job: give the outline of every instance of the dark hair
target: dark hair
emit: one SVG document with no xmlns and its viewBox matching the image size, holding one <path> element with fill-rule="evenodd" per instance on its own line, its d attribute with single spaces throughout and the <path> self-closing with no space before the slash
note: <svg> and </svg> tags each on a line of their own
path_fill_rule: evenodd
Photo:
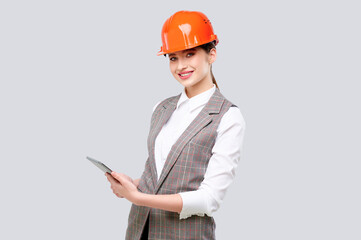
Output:
<svg viewBox="0 0 361 240">
<path fill-rule="evenodd" d="M 203 49 L 208 53 L 212 50 L 210 49 L 216 48 L 215 46 L 216 40 L 213 41 L 202 45 L 198 46 Z M 211 72 L 212 80 L 212 81 L 216 86 L 219 89 L 218 85 L 213 74 L 212 69 L 212 65 L 210 71 Z"/>
<path fill-rule="evenodd" d="M 198 47 L 201 48 L 207 52 L 205 53 L 209 53 L 212 50 L 210 49 L 216 48 L 215 46 L 216 40 L 213 41 L 196 47 Z M 211 73 L 212 81 L 216 86 L 219 89 L 218 85 L 213 74 L 212 69 L 212 65 L 210 71 Z M 166 57 L 166 54 L 163 55 Z"/>
</svg>

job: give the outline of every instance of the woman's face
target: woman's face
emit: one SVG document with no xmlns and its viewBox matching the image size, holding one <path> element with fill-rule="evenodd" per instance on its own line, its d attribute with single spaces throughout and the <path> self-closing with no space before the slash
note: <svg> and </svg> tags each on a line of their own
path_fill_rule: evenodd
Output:
<svg viewBox="0 0 361 240">
<path fill-rule="evenodd" d="M 210 68 L 211 64 L 215 61 L 216 52 L 213 48 L 209 54 L 201 48 L 198 47 L 190 49 L 184 50 L 171 53 L 168 55 L 169 59 L 170 70 L 176 80 L 182 84 L 185 88 L 193 87 L 197 85 L 201 86 L 204 81 L 209 81 L 208 84 L 212 83 L 212 80 L 210 72 Z"/>
</svg>

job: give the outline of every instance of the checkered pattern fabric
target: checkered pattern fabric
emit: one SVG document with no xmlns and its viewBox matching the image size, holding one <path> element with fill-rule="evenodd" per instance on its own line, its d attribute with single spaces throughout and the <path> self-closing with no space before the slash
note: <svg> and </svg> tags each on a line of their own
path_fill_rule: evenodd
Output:
<svg viewBox="0 0 361 240">
<path fill-rule="evenodd" d="M 220 92 L 217 87 L 212 96 L 204 107 L 178 139 L 172 147 L 170 151 L 158 181 L 154 157 L 154 148 L 156 138 L 163 126 L 168 120 L 174 111 L 178 100 L 181 94 L 165 99 L 158 105 L 154 111 L 151 119 L 150 130 L 147 142 L 149 154 L 138 188 L 142 192 L 152 194 L 173 194 L 186 191 L 197 190 L 203 180 L 217 135 L 217 128 L 223 115 L 232 106 L 236 106 L 226 99 Z M 137 206 L 133 204 L 131 208 L 128 220 L 128 226 L 126 234 L 126 240 L 139 240 L 148 216 L 149 216 L 149 239 L 163 240 L 190 239 L 204 239 L 211 240 L 215 239 L 215 223 L 213 218 L 205 215 L 204 217 L 194 215 L 188 218 L 180 220 L 178 213 L 171 212 L 152 208 Z"/>
</svg>

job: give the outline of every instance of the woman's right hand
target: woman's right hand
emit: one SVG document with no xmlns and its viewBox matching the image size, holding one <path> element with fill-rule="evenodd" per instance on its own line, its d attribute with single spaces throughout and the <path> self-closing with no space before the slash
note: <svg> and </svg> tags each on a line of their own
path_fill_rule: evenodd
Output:
<svg viewBox="0 0 361 240">
<path fill-rule="evenodd" d="M 134 180 L 130 177 L 124 174 L 121 175 L 126 178 L 126 179 L 131 182 L 136 186 L 134 187 L 138 187 L 140 181 L 140 177 L 139 179 L 134 179 Z M 114 187 L 112 184 L 111 187 L 115 195 L 120 198 L 124 198 L 124 196 L 123 196 L 117 192 L 116 192 Z M 106 177 L 107 177 L 109 182 L 112 183 L 111 179 L 116 180 L 111 174 L 107 173 L 105 173 Z M 119 181 L 116 182 L 119 183 Z"/>
</svg>

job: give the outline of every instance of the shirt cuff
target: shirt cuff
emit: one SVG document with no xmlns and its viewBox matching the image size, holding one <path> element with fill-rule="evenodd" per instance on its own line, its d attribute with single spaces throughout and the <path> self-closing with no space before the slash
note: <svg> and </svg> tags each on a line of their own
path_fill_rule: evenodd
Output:
<svg viewBox="0 0 361 240">
<path fill-rule="evenodd" d="M 181 211 L 180 214 L 179 219 L 185 219 L 193 215 L 204 216 L 205 216 L 206 213 L 208 216 L 212 216 L 208 209 L 208 205 L 207 196 L 203 189 L 198 190 L 179 193 L 181 197 L 183 202 L 183 206 Z"/>
</svg>

